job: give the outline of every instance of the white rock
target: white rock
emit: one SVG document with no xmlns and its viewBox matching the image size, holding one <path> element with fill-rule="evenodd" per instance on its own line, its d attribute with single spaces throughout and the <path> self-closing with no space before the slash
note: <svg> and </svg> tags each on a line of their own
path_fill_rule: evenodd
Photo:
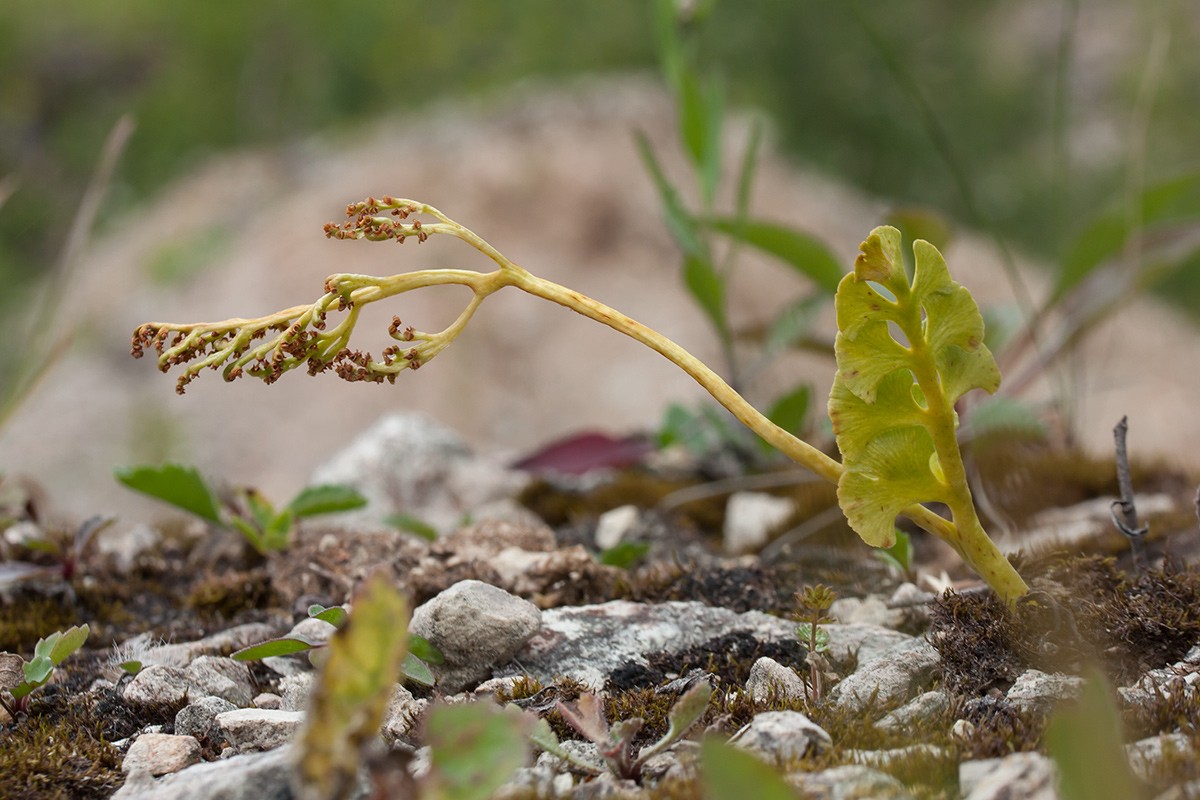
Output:
<svg viewBox="0 0 1200 800">
<path fill-rule="evenodd" d="M 794 711 L 779 711 L 758 713 L 752 721 L 733 735 L 730 740 L 732 744 L 760 755 L 769 762 L 781 766 L 811 755 L 818 755 L 828 751 L 832 746 L 832 739 L 828 733 L 802 713 Z"/>
<path fill-rule="evenodd" d="M 174 667 L 159 665 L 151 665 L 143 669 L 134 677 L 125 688 L 123 696 L 126 702 L 132 705 L 169 705 L 181 703 L 192 693 L 191 684 L 183 670 Z"/>
<path fill-rule="evenodd" d="M 857 763 L 879 770 L 888 770 L 897 764 L 911 761 L 915 758 L 946 760 L 950 755 L 945 748 L 930 744 L 915 744 L 903 747 L 879 750 L 846 750 L 846 755 Z"/>
<path fill-rule="evenodd" d="M 752 666 L 746 684 L 746 690 L 754 700 L 761 702 L 769 700 L 802 701 L 806 696 L 805 683 L 795 671 L 768 657 L 760 657 Z"/>
<path fill-rule="evenodd" d="M 1126 704 L 1137 706 L 1157 702 L 1160 697 L 1185 697 L 1200 692 L 1200 645 L 1191 649 L 1181 661 L 1167 667 L 1150 670 L 1131 686 L 1118 688 L 1118 693 Z"/>
<path fill-rule="evenodd" d="M 594 536 L 594 541 L 597 548 L 602 551 L 615 547 L 622 539 L 636 524 L 640 515 L 640 511 L 636 505 L 628 504 L 609 510 L 599 516 Z"/>
<path fill-rule="evenodd" d="M 263 623 L 249 623 L 224 630 L 194 642 L 166 644 L 140 649 L 139 658 L 145 667 L 160 665 L 183 667 L 201 655 L 215 655 L 231 652 L 276 636 L 275 629 Z"/>
<path fill-rule="evenodd" d="M 156 779 L 144 772 L 131 772 L 123 787 L 113 795 L 113 800 L 293 800 L 294 796 L 291 790 L 291 775 L 294 770 L 294 753 L 285 747 L 268 752 L 237 755 L 217 762 L 196 764 L 181 771 Z"/>
<path fill-rule="evenodd" d="M 959 719 L 954 722 L 951 731 L 951 736 L 955 739 L 965 744 L 970 742 L 974 738 L 976 731 L 975 724 L 965 719 Z"/>
<path fill-rule="evenodd" d="M 936 650 L 922 639 L 911 639 L 894 646 L 879 656 L 859 665 L 858 669 L 831 689 L 830 698 L 838 707 L 853 714 L 864 713 L 873 699 L 877 706 L 886 706 L 906 702 L 931 681 L 941 659 Z"/>
<path fill-rule="evenodd" d="M 1031 669 L 1018 676 L 1006 696 L 1019 710 L 1040 715 L 1050 714 L 1061 701 L 1078 699 L 1082 693 L 1084 682 L 1082 678 L 1058 673 L 1050 674 Z"/>
<path fill-rule="evenodd" d="M 1170 755 L 1178 756 L 1186 754 L 1194 759 L 1188 735 L 1183 733 L 1167 733 L 1146 738 L 1126 745 L 1125 749 L 1132 772 L 1141 780 L 1152 783 L 1164 759 Z"/>
<path fill-rule="evenodd" d="M 422 636 L 441 651 L 445 663 L 431 666 L 441 692 L 454 693 L 490 677 L 492 667 L 509 661 L 540 627 L 541 611 L 532 603 L 491 585 L 475 580 L 465 580 L 455 584 L 420 606 L 414 611 L 409 629 L 412 633 Z"/>
<path fill-rule="evenodd" d="M 865 664 L 879 657 L 901 643 L 914 641 L 915 637 L 892 629 L 875 625 L 830 623 L 821 627 L 829 634 L 828 657 L 836 664 L 845 662 L 853 657 L 860 666 Z"/>
<path fill-rule="evenodd" d="M 248 705 L 254 695 L 254 686 L 248 666 L 244 663 L 231 658 L 214 656 L 200 656 L 191 662 L 184 672 L 193 689 L 192 694 L 221 697 L 238 706 Z"/>
<path fill-rule="evenodd" d="M 565 739 L 560 742 L 561 749 L 575 759 L 591 766 L 596 770 L 603 771 L 607 768 L 596 744 L 592 742 L 574 739 Z M 570 762 L 556 755 L 547 752 L 543 752 L 538 755 L 536 763 L 541 766 L 548 766 L 557 772 L 568 771 L 572 769 Z"/>
<path fill-rule="evenodd" d="M 661 651 L 676 653 L 733 632 L 747 632 L 761 641 L 795 641 L 795 623 L 755 611 L 739 614 L 727 609 L 694 602 L 641 603 L 619 600 L 596 605 L 554 608 L 543 612 L 541 628 L 516 655 L 520 671 L 545 683 L 566 676 L 600 690 L 612 672 L 630 664 L 646 664 L 645 655 Z"/>
<path fill-rule="evenodd" d="M 353 486 L 369 500 L 363 510 L 337 515 L 337 525 L 353 524 L 376 525 L 389 514 L 402 512 L 422 520 L 444 535 L 453 531 L 463 518 L 479 507 L 497 500 L 514 496 L 528 481 L 527 476 L 477 456 L 457 433 L 423 414 L 411 412 L 385 415 L 314 471 L 311 480 L 312 485 L 333 483 Z"/>
<path fill-rule="evenodd" d="M 268 692 L 264 692 L 257 695 L 252 701 L 252 705 L 257 708 L 271 710 L 281 710 L 283 707 L 282 698 L 280 695 Z"/>
<path fill-rule="evenodd" d="M 207 696 L 193 700 L 176 714 L 174 724 L 176 733 L 189 736 L 201 740 L 207 740 L 213 733 L 215 726 L 215 719 L 218 714 L 237 709 L 236 705 L 221 697 Z"/>
<path fill-rule="evenodd" d="M 845 765 L 815 772 L 793 771 L 786 774 L 785 779 L 791 787 L 799 791 L 806 800 L 911 800 L 912 796 L 898 779 L 863 765 Z"/>
<path fill-rule="evenodd" d="M 302 724 L 304 713 L 297 711 L 271 710 L 252 708 L 245 708 L 224 712 L 216 716 L 215 723 L 227 740 L 241 753 L 274 749 L 289 741 Z"/>
<path fill-rule="evenodd" d="M 921 724 L 929 722 L 948 711 L 950 700 L 945 692 L 931 691 L 921 694 L 903 706 L 887 714 L 876 723 L 876 727 L 890 731 L 905 731 Z"/>
<path fill-rule="evenodd" d="M 1045 756 L 1032 752 L 1013 753 L 1003 758 L 962 762 L 959 768 L 960 790 L 965 800 L 1007 800 L 1012 797 L 1024 800 L 1059 800 L 1056 788 L 1056 772 L 1052 761 Z"/>
<path fill-rule="evenodd" d="M 193 736 L 156 733 L 147 733 L 139 736 L 131 745 L 122 762 L 122 770 L 127 773 L 135 771 L 142 771 L 157 777 L 165 774 L 177 772 L 201 760 L 201 745 Z"/>
<path fill-rule="evenodd" d="M 776 497 L 770 494 L 753 492 L 738 492 L 731 495 L 727 501 L 723 533 L 725 553 L 736 554 L 756 551 L 766 544 L 772 531 L 793 513 L 795 506 L 791 499 Z"/>
<path fill-rule="evenodd" d="M 299 711 L 306 709 L 311 694 L 315 685 L 316 677 L 315 673 L 311 671 L 287 676 L 280 680 L 279 687 L 282 699 L 282 710 Z"/>
<path fill-rule="evenodd" d="M 406 688 L 398 684 L 394 689 L 385 711 L 381 727 L 381 734 L 385 743 L 392 747 L 399 745 L 413 745 L 417 742 L 412 735 L 413 729 L 429 704 L 428 700 L 415 698 Z"/>
</svg>

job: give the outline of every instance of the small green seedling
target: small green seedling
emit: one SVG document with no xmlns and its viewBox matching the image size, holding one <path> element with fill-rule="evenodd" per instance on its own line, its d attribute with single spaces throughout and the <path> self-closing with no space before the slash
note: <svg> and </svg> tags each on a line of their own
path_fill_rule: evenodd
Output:
<svg viewBox="0 0 1200 800">
<path fill-rule="evenodd" d="M 259 318 L 195 324 L 145 323 L 134 332 L 131 352 L 136 358 L 153 348 L 162 372 L 179 366 L 178 393 L 204 369 L 221 370 L 227 382 L 248 375 L 272 384 L 286 372 L 303 366 L 311 376 L 331 370 L 347 381 L 393 382 L 402 372 L 428 364 L 461 334 L 486 297 L 508 285 L 566 307 L 641 342 L 684 370 L 747 427 L 772 446 L 826 480 L 838 484 L 838 499 L 852 527 L 869 545 L 887 548 L 894 543 L 895 517 L 900 513 L 948 543 L 1010 605 L 1027 593 L 1028 587 L 985 533 L 976 515 L 957 442 L 955 402 L 972 387 L 995 391 L 1000 375 L 983 339 L 983 319 L 966 289 L 951 281 L 941 254 L 926 241 L 915 242 L 915 276 L 910 284 L 903 268 L 898 230 L 877 227 L 863 244 L 853 270 L 840 281 L 835 299 L 839 329 L 836 348 L 838 370 L 828 407 L 845 463 L 840 463 L 770 421 L 710 368 L 674 342 L 600 302 L 527 272 L 471 231 L 427 204 L 387 196 L 348 205 L 346 222 L 326 224 L 328 238 L 399 242 L 446 234 L 467 243 L 499 266 L 489 274 L 460 269 L 425 270 L 385 277 L 337 273 L 326 279 L 324 295 L 315 302 Z M 377 358 L 348 346 L 363 307 L 398 294 L 434 285 L 458 285 L 470 289 L 472 297 L 457 319 L 441 332 L 423 332 L 394 317 L 388 331 L 395 342 Z M 953 519 L 947 520 L 921 504 L 932 501 L 948 505 Z M 346 314 L 336 325 L 328 317 L 338 311 Z"/>
<path fill-rule="evenodd" d="M 30 695 L 33 691 L 47 683 L 55 668 L 71 655 L 80 649 L 86 641 L 89 633 L 89 626 L 85 624 L 64 631 L 56 632 L 39 640 L 35 646 L 33 659 L 26 662 L 18 654 L 0 653 L 0 690 L 7 691 L 12 699 L 11 705 L 0 693 L 0 702 L 14 719 L 19 712 L 28 712 Z"/>
<path fill-rule="evenodd" d="M 699 680 L 679 697 L 669 713 L 668 730 L 658 741 L 644 747 L 635 755 L 632 743 L 645 721 L 637 717 L 620 721 L 610 727 L 604 717 L 602 700 L 596 695 L 588 693 L 582 695 L 573 708 L 559 700 L 557 708 L 563 719 L 586 738 L 597 746 L 607 768 L 616 776 L 623 779 L 640 780 L 642 768 L 649 758 L 664 751 L 682 738 L 704 714 L 712 694 L 712 689 L 706 680 Z M 541 749 L 563 759 L 582 771 L 595 775 L 600 773 L 596 766 L 576 756 L 562 747 L 546 720 L 540 719 L 534 729 L 531 740 Z"/>
<path fill-rule="evenodd" d="M 806 687 L 809 693 L 808 702 L 812 704 L 820 703 L 824 695 L 824 677 L 829 667 L 825 654 L 829 651 L 829 632 L 821 626 L 831 621 L 826 615 L 836 598 L 835 592 L 827 586 L 818 584 L 814 586 L 805 586 L 801 592 L 796 593 L 796 598 L 801 610 L 801 622 L 797 625 L 796 632 L 797 639 L 804 643 L 808 650 L 807 660 L 810 673 L 810 678 Z"/>
<path fill-rule="evenodd" d="M 287 549 L 297 519 L 361 508 L 367 503 L 367 499 L 349 486 L 325 485 L 306 488 L 279 510 L 257 490 L 250 488 L 237 489 L 230 498 L 221 499 L 195 468 L 172 464 L 167 464 L 160 467 L 140 466 L 116 470 L 115 477 L 125 486 L 187 511 L 217 526 L 238 530 L 255 550 L 261 554 Z"/>
<path fill-rule="evenodd" d="M 314 662 L 321 661 L 324 655 L 323 649 L 328 645 L 327 641 L 315 640 L 296 634 L 268 640 L 236 651 L 230 656 L 236 660 L 254 661 L 266 658 L 308 652 Z M 406 653 L 401 663 L 401 672 L 405 678 L 426 686 L 434 686 L 435 680 L 428 664 L 440 664 L 444 662 L 441 652 L 424 638 L 414 634 L 409 634 Z M 316 603 L 308 609 L 309 617 L 327 622 L 339 629 L 343 627 L 349 614 L 343 606 L 324 607 Z"/>
</svg>

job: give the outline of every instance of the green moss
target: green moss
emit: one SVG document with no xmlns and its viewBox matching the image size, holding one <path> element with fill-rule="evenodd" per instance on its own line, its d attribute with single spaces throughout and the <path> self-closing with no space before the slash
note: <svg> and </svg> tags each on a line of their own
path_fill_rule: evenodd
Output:
<svg viewBox="0 0 1200 800">
<path fill-rule="evenodd" d="M 271 582 L 270 576 L 266 569 L 255 569 L 247 571 L 236 571 L 219 573 L 211 572 L 203 575 L 193 584 L 185 602 L 186 606 L 207 615 L 229 620 L 245 612 L 268 608 L 278 604 Z"/>
<path fill-rule="evenodd" d="M 39 639 L 55 631 L 67 629 L 78 621 L 77 613 L 60 597 L 51 597 L 39 593 L 19 592 L 11 603 L 0 603 L 0 651 L 19 653 L 30 653 Z"/>
<path fill-rule="evenodd" d="M 63 697 L 50 700 L 36 699 L 31 714 L 0 736 L 0 797 L 34 800 L 85 800 L 107 798 L 124 782 L 120 752 L 109 743 L 106 733 L 106 720 L 99 714 L 92 699 L 74 698 L 69 702 Z"/>
</svg>

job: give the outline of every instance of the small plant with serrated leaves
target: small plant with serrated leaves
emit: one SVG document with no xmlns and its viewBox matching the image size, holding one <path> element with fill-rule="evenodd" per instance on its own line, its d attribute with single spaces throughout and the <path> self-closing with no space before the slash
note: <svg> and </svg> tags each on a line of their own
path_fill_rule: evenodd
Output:
<svg viewBox="0 0 1200 800">
<path fill-rule="evenodd" d="M 296 633 L 291 633 L 285 636 L 272 639 L 238 650 L 232 654 L 232 659 L 244 661 L 255 661 L 267 658 L 307 652 L 311 661 L 318 664 L 323 661 L 328 641 L 310 638 Z M 444 658 L 440 651 L 421 636 L 409 633 L 406 652 L 401 664 L 401 672 L 405 678 L 426 686 L 434 686 L 435 680 L 428 664 L 442 664 Z M 344 606 L 325 607 L 315 603 L 306 610 L 310 618 L 321 620 L 339 629 L 345 625 L 349 613 Z"/>
<path fill-rule="evenodd" d="M 86 641 L 89 633 L 89 628 L 87 624 L 51 634 L 39 640 L 35 646 L 33 658 L 27 662 L 19 655 L 5 652 L 0 654 L 0 702 L 15 720 L 18 713 L 29 711 L 30 694 L 48 682 L 55 668 L 81 648 Z M 3 696 L 6 691 L 11 701 Z"/>
<path fill-rule="evenodd" d="M 668 730 L 656 741 L 635 752 L 633 744 L 645 721 L 637 717 L 619 721 L 610 726 L 603 715 L 603 699 L 592 693 L 583 693 L 573 707 L 561 701 L 557 702 L 557 709 L 564 720 L 589 741 L 596 745 L 607 769 L 618 778 L 639 780 L 643 766 L 653 756 L 663 752 L 683 738 L 704 714 L 713 692 L 707 680 L 700 679 L 680 695 L 668 715 Z M 531 740 L 541 749 L 566 761 L 579 770 L 594 775 L 600 774 L 603 770 L 563 748 L 546 719 L 540 719 L 534 729 Z"/>
<path fill-rule="evenodd" d="M 836 598 L 836 593 L 828 586 L 819 584 L 804 587 L 801 592 L 796 593 L 796 599 L 800 609 L 800 621 L 796 629 L 796 637 L 806 646 L 808 653 L 806 661 L 809 668 L 809 680 L 806 685 L 809 694 L 808 700 L 811 705 L 820 703 L 824 695 L 824 686 L 825 676 L 829 669 L 828 661 L 825 655 L 829 649 L 830 634 L 821 626 L 831 621 L 827 614 Z"/>
<path fill-rule="evenodd" d="M 233 319 L 212 323 L 146 323 L 133 332 L 133 356 L 154 350 L 160 370 L 181 369 L 176 388 L 180 392 L 204 370 L 221 370 L 227 382 L 248 375 L 273 384 L 286 372 L 303 367 L 311 376 L 330 371 L 349 381 L 393 382 L 401 373 L 423 367 L 453 343 L 488 296 L 508 286 L 563 306 L 641 342 L 684 370 L 747 427 L 790 458 L 838 486 L 838 500 L 852 528 L 871 546 L 888 547 L 895 543 L 895 517 L 901 514 L 945 541 L 1010 605 L 1029 591 L 1025 583 L 985 533 L 976 514 L 957 442 L 955 402 L 972 387 L 995 391 L 1000 375 L 983 339 L 983 320 L 970 293 L 950 278 L 942 255 L 926 241 L 915 242 L 915 274 L 909 282 L 901 258 L 899 230 L 880 226 L 865 241 L 852 271 L 840 281 L 835 299 L 839 330 L 836 342 L 838 369 L 828 407 L 843 460 L 842 464 L 770 421 L 709 367 L 673 341 L 596 300 L 536 276 L 511 261 L 476 234 L 427 204 L 386 196 L 349 205 L 345 223 L 325 225 L 328 238 L 398 243 L 446 235 L 466 243 L 493 261 L 499 268 L 487 274 L 463 269 L 431 269 L 383 277 L 339 273 L 326 278 L 324 294 L 315 302 L 254 319 Z M 469 288 L 472 297 L 457 319 L 440 332 L 424 332 L 394 317 L 388 331 L 395 342 L 377 357 L 350 347 L 350 337 L 364 307 L 399 294 L 441 284 Z M 948 520 L 924 505 L 924 501 L 945 504 L 953 517 Z"/>
<path fill-rule="evenodd" d="M 366 505 L 367 500 L 353 488 L 339 485 L 324 485 L 305 488 L 282 508 L 276 508 L 269 499 L 253 488 L 240 488 L 224 496 L 215 491 L 194 468 L 173 464 L 167 464 L 160 467 L 140 466 L 116 470 L 115 477 L 125 486 L 193 514 L 214 525 L 239 531 L 259 554 L 286 549 L 297 521 L 302 518 L 357 509 Z"/>
</svg>

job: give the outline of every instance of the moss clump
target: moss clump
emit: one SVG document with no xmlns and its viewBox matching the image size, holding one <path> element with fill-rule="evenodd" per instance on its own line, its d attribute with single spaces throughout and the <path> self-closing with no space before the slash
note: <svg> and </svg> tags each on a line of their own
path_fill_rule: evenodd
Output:
<svg viewBox="0 0 1200 800">
<path fill-rule="evenodd" d="M 79 615 L 62 597 L 55 597 L 29 591 L 20 591 L 11 603 L 0 603 L 0 651 L 29 654 L 40 638 L 78 623 Z"/>
<path fill-rule="evenodd" d="M 1085 663 L 1098 662 L 1115 685 L 1127 685 L 1150 669 L 1177 662 L 1200 637 L 1200 573 L 1167 565 L 1132 577 L 1121 573 L 1111 558 L 1053 556 L 1025 567 L 1037 591 L 1011 611 L 991 595 L 961 595 L 949 593 L 935 602 L 931 609 L 930 641 L 940 652 L 945 683 L 952 691 L 977 697 L 994 688 L 1005 692 L 1020 673 L 1030 668 L 1046 671 L 1078 672 Z"/>
<path fill-rule="evenodd" d="M 109 743 L 106 721 L 92 698 L 68 698 L 62 696 L 36 700 L 30 716 L 11 726 L 0 738 L 0 797 L 34 800 L 86 800 L 108 798 L 124 781 L 120 752 Z"/>
<path fill-rule="evenodd" d="M 255 570 L 220 573 L 208 573 L 197 579 L 187 597 L 186 606 L 206 615 L 211 615 L 226 620 L 232 619 L 243 613 L 256 611 L 278 605 L 278 599 L 273 590 L 270 576 L 264 568 Z"/>
</svg>

